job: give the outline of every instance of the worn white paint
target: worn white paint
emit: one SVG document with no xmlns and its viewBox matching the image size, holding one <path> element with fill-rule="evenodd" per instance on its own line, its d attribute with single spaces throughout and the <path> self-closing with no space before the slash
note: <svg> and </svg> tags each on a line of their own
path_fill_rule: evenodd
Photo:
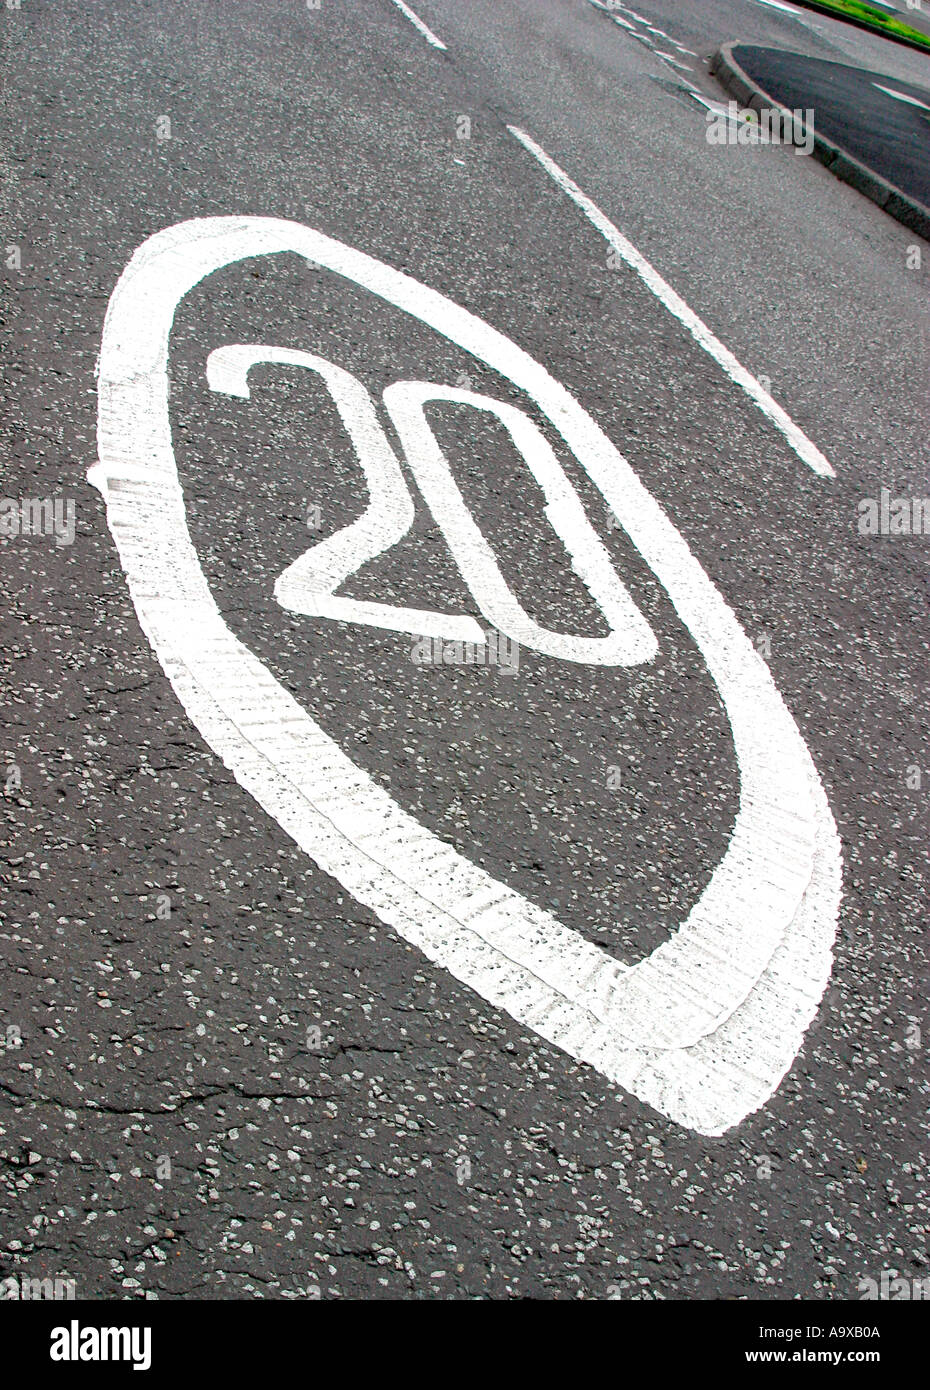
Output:
<svg viewBox="0 0 930 1390">
<path fill-rule="evenodd" d="M 581 210 L 622 260 L 633 269 L 656 297 L 688 331 L 696 341 L 746 393 L 783 435 L 799 458 L 821 476 L 834 477 L 834 470 L 821 452 L 754 376 L 745 369 L 735 356 L 711 331 L 703 321 L 659 274 L 651 264 L 538 144 L 521 129 L 510 125 L 510 131 Z"/>
<path fill-rule="evenodd" d="M 642 35 L 636 27 L 637 23 L 650 34 L 662 39 L 671 44 L 679 51 L 695 57 L 699 55 L 687 48 L 666 32 L 655 26 L 636 12 L 614 1 L 610 4 L 605 4 L 600 0 L 588 0 L 591 4 L 611 15 L 613 21 L 649 47 L 661 59 L 668 62 L 676 62 L 670 56 L 655 49 L 654 41 Z M 623 10 L 637 22 L 633 23 L 618 14 L 616 10 Z"/>
<path fill-rule="evenodd" d="M 484 633 L 475 618 L 352 599 L 334 595 L 339 585 L 359 568 L 402 540 L 414 521 L 414 505 L 399 464 L 382 427 L 368 391 L 352 374 L 324 359 L 305 352 L 272 346 L 235 344 L 214 350 L 207 360 L 207 380 L 213 390 L 249 399 L 248 375 L 250 368 L 261 363 L 299 366 L 318 373 L 327 387 L 364 472 L 370 502 L 361 517 L 335 534 L 316 544 L 286 568 L 275 584 L 275 597 L 288 611 L 457 641 L 484 643 Z"/>
<path fill-rule="evenodd" d="M 683 539 L 609 439 L 567 391 L 539 364 L 503 335 L 432 289 L 363 253 L 301 225 L 270 218 L 220 217 L 185 222 L 149 238 L 135 253 L 115 289 L 106 315 L 99 367 L 98 463 L 89 475 L 106 499 L 107 515 L 142 626 L 192 721 L 239 781 L 322 868 L 423 953 L 512 1017 L 683 1125 L 708 1134 L 721 1133 L 769 1099 L 794 1058 L 828 980 L 840 893 L 840 853 L 835 828 L 812 760 L 760 657 Z M 409 313 L 511 381 L 558 431 L 656 576 L 703 655 L 729 716 L 740 772 L 740 804 L 729 846 L 700 899 L 672 937 L 638 965 L 626 967 L 484 872 L 418 824 L 348 757 L 225 624 L 189 536 L 171 437 L 167 377 L 169 338 L 176 308 L 192 287 L 218 269 L 250 256 L 294 252 Z"/>
<path fill-rule="evenodd" d="M 400 382 L 385 390 L 384 400 L 418 484 L 481 611 L 496 629 L 528 648 L 574 662 L 609 665 L 630 665 L 652 660 L 658 650 L 655 636 L 616 574 L 607 551 L 588 520 L 580 501 L 540 428 L 521 410 L 478 393 L 421 382 Z M 495 415 L 507 428 L 514 443 L 544 494 L 546 517 L 566 548 L 573 570 L 584 583 L 610 628 L 609 637 L 587 638 L 555 633 L 541 627 L 525 612 L 506 583 L 492 551 L 471 516 L 425 414 L 424 405 L 441 401 L 467 405 Z"/>
<path fill-rule="evenodd" d="M 758 3 L 768 8 L 775 9 L 796 16 L 800 16 L 803 12 L 796 7 L 781 0 L 757 0 Z"/>
<path fill-rule="evenodd" d="M 611 665 L 629 665 L 654 659 L 657 640 L 620 581 L 574 490 L 540 429 L 519 409 L 470 392 L 423 383 L 399 383 L 385 392 L 385 401 L 415 475 L 478 606 L 489 623 L 524 646 L 568 660 Z M 314 371 L 324 380 L 363 468 L 370 500 L 361 518 L 311 548 L 286 568 L 275 584 L 275 598 L 290 611 L 451 640 L 483 644 L 485 634 L 474 618 L 336 597 L 334 590 L 351 574 L 405 537 L 414 521 L 414 503 L 367 389 L 351 374 L 327 360 L 305 352 L 272 346 L 235 344 L 213 350 L 206 364 L 210 389 L 249 399 L 248 372 L 257 364 L 297 365 Z M 545 494 L 547 517 L 566 547 L 573 568 L 585 584 L 611 630 L 608 638 L 579 638 L 550 632 L 534 622 L 514 597 L 490 548 L 471 517 L 422 409 L 427 400 L 469 405 L 498 416 Z"/>
<path fill-rule="evenodd" d="M 394 0 L 394 4 L 410 21 L 427 41 L 438 50 L 446 51 L 446 45 L 428 27 L 403 0 Z"/>
<path fill-rule="evenodd" d="M 916 107 L 925 111 L 930 111 L 930 106 L 916 98 L 892 88 L 873 82 L 872 85 L 878 90 L 898 101 Z"/>
</svg>

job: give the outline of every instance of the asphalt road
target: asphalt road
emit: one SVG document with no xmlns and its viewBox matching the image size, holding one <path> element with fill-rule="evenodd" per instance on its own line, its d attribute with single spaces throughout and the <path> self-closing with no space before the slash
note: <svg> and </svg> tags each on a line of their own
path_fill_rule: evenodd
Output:
<svg viewBox="0 0 930 1390">
<path fill-rule="evenodd" d="M 801 18 L 746 0 L 715 0 L 689 9 L 652 0 L 623 26 L 585 0 L 421 0 L 412 8 L 446 48 L 436 48 L 390 0 L 107 3 L 29 1 L 0 17 L 4 72 L 3 497 L 73 501 L 76 536 L 13 536 L 3 545 L 4 843 L 0 1276 L 71 1276 L 81 1297 L 855 1299 L 863 1277 L 927 1275 L 927 537 L 860 535 L 862 499 L 927 496 L 928 248 L 823 168 L 787 149 L 710 146 L 702 102 L 726 101 L 706 67 L 721 41 L 775 44 L 919 83 L 925 58 L 809 13 Z M 99 494 L 84 479 L 98 457 L 96 378 L 105 310 L 130 256 L 151 235 L 191 218 L 289 218 L 406 273 L 515 341 L 578 401 L 657 502 L 765 662 L 819 774 L 843 845 L 843 897 L 830 984 L 789 1073 L 766 1102 L 719 1136 L 676 1121 L 462 982 L 315 863 L 213 751 L 225 725 L 192 722 L 142 629 Z M 312 544 L 345 528 L 366 504 L 366 482 L 319 375 L 293 363 L 255 367 L 248 400 L 208 389 L 206 358 L 218 346 L 255 342 L 316 355 L 353 373 L 376 401 L 393 382 L 427 380 L 526 407 L 525 393 L 449 335 L 287 251 L 232 260 L 178 303 L 169 353 L 171 428 L 191 538 L 227 628 L 376 785 L 459 855 L 627 966 L 672 941 L 728 850 L 739 806 L 740 774 L 719 683 L 664 585 L 549 425 L 543 426 L 619 575 L 659 644 L 655 659 L 626 667 L 565 661 L 524 645 L 518 670 L 413 664 L 409 634 L 286 611 L 274 600 L 275 579 Z M 607 628 L 543 516 L 539 492 L 502 428 L 459 403 L 430 408 L 455 477 L 519 601 L 544 628 L 600 638 Z M 513 125 L 539 144 L 766 388 L 836 473 L 818 474 L 513 135 Z M 412 530 L 338 590 L 358 600 L 474 616 L 478 609 L 416 489 Z M 165 620 L 164 640 L 199 644 L 182 619 Z M 155 307 L 141 302 L 125 332 L 145 331 Z M 147 562 L 164 562 L 156 524 Z"/>
<path fill-rule="evenodd" d="M 886 74 L 766 48 L 740 46 L 736 52 L 744 71 L 775 101 L 789 109 L 814 110 L 818 132 L 921 204 L 930 205 L 930 87 L 890 83 Z"/>
</svg>

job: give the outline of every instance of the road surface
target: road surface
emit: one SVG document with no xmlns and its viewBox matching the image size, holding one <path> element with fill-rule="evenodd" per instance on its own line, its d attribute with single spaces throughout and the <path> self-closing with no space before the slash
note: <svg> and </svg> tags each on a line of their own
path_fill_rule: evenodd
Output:
<svg viewBox="0 0 930 1390">
<path fill-rule="evenodd" d="M 5 570 L 2 1155 L 2 1275 L 72 1277 L 80 1297 L 857 1299 L 862 1279 L 926 1275 L 927 538 L 861 532 L 863 502 L 927 496 L 928 245 L 791 149 L 709 145 L 712 52 L 730 38 L 859 65 L 919 86 L 925 58 L 817 15 L 741 0 L 607 12 L 583 0 L 419 0 L 410 13 L 390 0 L 110 3 L 29 0 L 1 16 L 6 131 L 2 190 Z M 521 633 L 482 665 L 412 659 L 419 627 L 384 608 Z M 335 579 L 321 557 L 290 567 L 361 517 L 376 488 L 380 510 Z M 681 931 L 714 901 L 715 951 L 681 967 Z M 323 612 L 336 596 L 383 608 L 363 623 Z M 59 501 L 39 530 L 24 536 L 22 501 Z M 229 242 L 207 244 L 179 224 L 220 217 Z M 523 420 L 550 493 L 525 464 L 513 432 Z M 462 922 L 487 890 L 488 940 Z M 748 785 L 761 790 L 754 825 L 737 837 Z M 417 381 L 452 393 L 417 408 Z M 588 584 L 599 556 L 617 588 Z"/>
</svg>

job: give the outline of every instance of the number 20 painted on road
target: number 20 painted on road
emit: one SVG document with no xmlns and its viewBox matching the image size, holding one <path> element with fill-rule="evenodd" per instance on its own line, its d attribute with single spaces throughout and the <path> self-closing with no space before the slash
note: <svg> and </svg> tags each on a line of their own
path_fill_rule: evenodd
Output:
<svg viewBox="0 0 930 1390">
<path fill-rule="evenodd" d="M 117 284 L 108 307 L 99 362 L 98 462 L 88 476 L 100 490 L 140 622 L 190 718 L 238 780 L 317 863 L 408 942 L 511 1017 L 683 1126 L 719 1135 L 770 1098 L 796 1055 L 829 978 L 840 895 L 841 861 L 835 826 L 813 761 L 761 658 L 687 544 L 611 441 L 562 385 L 510 340 L 436 291 L 349 246 L 299 224 L 267 218 L 223 217 L 185 221 L 140 245 Z M 523 392 L 566 443 L 663 587 L 701 652 L 727 711 L 740 770 L 739 806 L 728 847 L 691 912 L 667 941 L 632 967 L 619 962 L 427 831 L 349 758 L 225 624 L 191 541 L 171 438 L 167 375 L 170 334 L 178 303 L 206 276 L 241 259 L 294 252 L 401 309 L 474 356 Z M 384 399 L 411 469 L 482 612 L 503 632 L 549 656 L 611 666 L 651 659 L 655 636 L 617 576 L 546 438 L 526 414 L 492 398 L 418 381 L 389 386 Z M 452 401 L 497 415 L 543 491 L 547 516 L 608 624 L 608 636 L 594 639 L 554 633 L 535 624 L 515 599 L 467 509 L 423 412 L 433 400 Z M 333 591 L 358 565 L 396 543 L 409 528 L 413 505 L 367 390 L 348 372 L 310 353 L 235 343 L 210 354 L 207 379 L 217 389 L 247 396 L 249 367 L 260 361 L 299 364 L 322 375 L 361 461 L 371 499 L 362 517 L 291 564 L 275 585 L 279 602 L 298 611 L 415 632 L 482 639 L 474 619 L 342 599 Z"/>
<path fill-rule="evenodd" d="M 401 382 L 388 388 L 383 398 L 418 484 L 482 613 L 500 632 L 547 655 L 579 662 L 628 665 L 652 659 L 657 649 L 655 637 L 615 573 L 609 557 L 546 438 L 531 419 L 517 408 L 471 392 L 420 382 Z M 346 370 L 307 352 L 257 345 L 233 345 L 214 350 L 207 362 L 207 378 L 212 389 L 248 398 L 247 372 L 256 363 L 280 363 L 305 367 L 318 373 L 328 388 L 362 466 L 370 496 L 369 506 L 358 520 L 313 548 L 286 569 L 276 585 L 276 598 L 288 610 L 463 641 L 483 643 L 484 635 L 475 619 L 340 598 L 333 591 L 351 573 L 403 538 L 414 520 L 414 507 L 398 462 L 378 419 L 373 401 L 364 386 Z M 545 496 L 547 518 L 567 549 L 574 572 L 582 579 L 612 630 L 607 638 L 577 638 L 554 633 L 535 624 L 512 594 L 487 543 L 470 514 L 424 413 L 427 401 L 456 402 L 493 414 L 503 423 Z"/>
</svg>

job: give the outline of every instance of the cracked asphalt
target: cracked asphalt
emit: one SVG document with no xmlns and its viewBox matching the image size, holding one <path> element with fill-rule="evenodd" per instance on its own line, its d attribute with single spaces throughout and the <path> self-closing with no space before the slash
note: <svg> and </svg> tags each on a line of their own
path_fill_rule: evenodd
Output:
<svg viewBox="0 0 930 1390">
<path fill-rule="evenodd" d="M 787 150 L 714 147 L 684 77 L 711 101 L 726 101 L 707 65 L 726 39 L 780 46 L 920 84 L 925 58 L 809 12 L 800 20 L 746 0 L 644 4 L 649 21 L 680 41 L 673 51 L 634 19 L 626 29 L 586 0 L 422 0 L 412 7 L 448 47 L 434 49 L 390 0 L 146 0 L 28 0 L 1 15 L 3 498 L 70 498 L 77 518 L 73 545 L 44 534 L 3 538 L 0 794 L 0 1278 L 68 1276 L 86 1299 L 856 1299 L 863 1277 L 929 1275 L 927 1146 L 928 538 L 860 535 L 855 521 L 862 498 L 927 496 L 928 247 L 825 170 Z M 660 502 L 765 657 L 819 769 L 843 843 L 844 891 L 833 978 L 797 1059 L 769 1104 L 717 1139 L 679 1127 L 486 1002 L 389 929 L 308 858 L 227 771 L 182 708 L 140 627 L 99 496 L 84 480 L 96 456 L 96 367 L 106 303 L 131 254 L 148 236 L 183 219 L 234 213 L 295 219 L 363 250 L 449 296 L 520 344 L 582 403 Z M 294 615 L 274 602 L 274 578 L 309 545 L 308 508 L 332 535 L 365 504 L 364 481 L 321 384 L 296 367 L 256 368 L 250 401 L 210 392 L 203 372 L 208 351 L 226 342 L 275 343 L 318 353 L 357 375 L 374 395 L 398 379 L 431 379 L 520 401 L 519 393 L 433 331 L 287 254 L 235 263 L 199 284 L 178 308 L 170 354 L 172 429 L 192 537 L 226 623 L 370 776 L 441 839 L 625 963 L 667 940 L 704 891 L 732 833 L 739 782 L 725 711 L 692 636 L 584 476 L 572 480 L 661 648 L 651 666 L 593 669 L 523 652 L 519 671 L 414 666 L 403 634 Z M 436 411 L 436 430 L 508 581 L 542 625 L 598 636 L 600 618 L 553 541 L 532 485 L 504 433 L 455 408 Z M 837 470 L 819 479 L 632 272 L 611 265 L 602 239 L 506 129 L 511 123 L 542 144 L 776 397 Z M 410 535 L 345 584 L 352 597 L 461 612 L 472 602 L 435 522 L 420 502 Z"/>
</svg>

